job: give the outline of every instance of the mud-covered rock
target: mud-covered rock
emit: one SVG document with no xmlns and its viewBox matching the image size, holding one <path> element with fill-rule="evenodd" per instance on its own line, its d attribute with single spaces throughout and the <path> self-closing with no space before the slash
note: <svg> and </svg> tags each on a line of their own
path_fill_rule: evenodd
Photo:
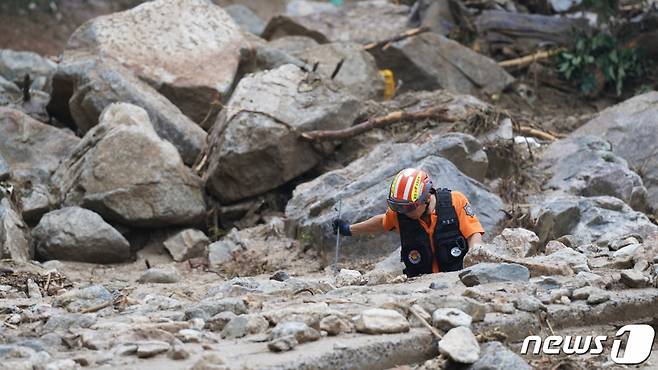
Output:
<svg viewBox="0 0 658 370">
<path fill-rule="evenodd" d="M 331 88 L 332 81 L 318 78 L 316 74 L 304 71 L 293 65 L 288 64 L 275 69 L 246 76 L 238 84 L 229 101 L 218 117 L 209 138 L 208 165 L 204 178 L 208 190 L 222 202 L 230 203 L 263 193 L 285 183 L 312 168 L 332 149 L 332 144 L 320 150 L 308 142 L 298 139 L 301 132 L 320 129 L 329 130 L 349 127 L 354 121 L 358 112 L 358 101 L 350 95 Z"/>
<path fill-rule="evenodd" d="M 407 90 L 426 90 L 445 89 L 452 92 L 475 95 L 479 90 L 489 94 L 499 93 L 513 82 L 514 78 L 509 74 L 493 60 L 441 35 L 429 32 L 391 43 L 387 48 L 376 48 L 371 50 L 381 68 L 391 69 L 397 78 L 401 79 L 404 83 L 403 88 Z"/>
<path fill-rule="evenodd" d="M 155 227 L 160 226 L 194 224 L 205 216 L 205 202 L 200 181 L 184 163 L 173 145 L 158 137 L 145 110 L 130 104 L 119 103 L 110 106 L 102 113 L 100 124 L 88 132 L 72 154 L 59 167 L 53 176 L 53 182 L 59 191 L 62 203 L 66 205 L 75 205 L 95 211 L 106 219 L 132 226 Z"/>
<path fill-rule="evenodd" d="M 652 205 L 658 204 L 658 161 L 656 161 L 656 144 L 655 139 L 658 135 L 658 105 L 658 92 L 652 91 L 632 98 L 602 111 L 593 119 L 575 131 L 571 136 L 596 135 L 609 142 L 612 146 L 612 151 L 626 160 L 631 168 L 637 168 L 641 170 L 643 182 L 648 191 L 647 204 Z"/>
<path fill-rule="evenodd" d="M 110 263 L 123 262 L 130 257 L 130 244 L 117 230 L 103 220 L 101 216 L 94 212 L 78 207 L 66 207 L 59 210 L 53 211 L 44 215 L 37 226 L 32 232 L 34 247 L 37 255 L 40 259 L 49 260 L 53 259 L 97 263 Z"/>
<path fill-rule="evenodd" d="M 78 131 L 84 134 L 100 122 L 101 113 L 112 103 L 129 103 L 137 105 L 147 111 L 153 127 L 160 137 L 172 143 L 176 148 L 187 165 L 193 164 L 205 144 L 206 134 L 204 130 L 187 117 L 174 105 L 145 82 L 134 76 L 132 72 L 109 58 L 85 58 L 84 56 L 73 55 L 64 58 L 53 78 L 53 96 L 48 106 L 48 112 L 61 121 L 76 127 Z"/>
<path fill-rule="evenodd" d="M 323 245 L 327 248 L 335 244 L 335 237 L 330 222 L 336 215 L 338 199 L 341 199 L 341 217 L 352 223 L 358 222 L 386 211 L 386 198 L 390 183 L 397 172 L 406 167 L 416 167 L 426 170 L 434 182 L 436 188 L 449 188 L 463 193 L 468 199 L 475 213 L 485 230 L 491 230 L 502 216 L 498 210 L 503 206 L 499 197 L 487 191 L 483 185 L 460 172 L 450 161 L 434 155 L 436 148 L 440 147 L 441 137 L 434 137 L 423 145 L 409 144 L 380 144 L 372 152 L 341 169 L 328 172 L 309 182 L 299 185 L 295 190 L 286 208 L 286 216 L 297 225 L 296 236 L 310 244 Z M 349 255 L 367 255 L 371 257 L 387 255 L 399 245 L 399 238 L 394 232 L 375 236 L 343 238 L 340 252 Z"/>
<path fill-rule="evenodd" d="M 93 57 L 100 56 L 116 60 L 152 86 L 178 107 L 195 122 L 201 122 L 210 110 L 210 105 L 214 99 L 228 95 L 237 71 L 240 55 L 240 48 L 246 46 L 241 30 L 228 13 L 208 0 L 158 0 L 145 3 L 129 10 L 95 18 L 79 27 L 69 38 L 64 55 L 64 64 L 70 55 Z M 176 32 L 163 32 L 165 28 Z"/>
</svg>

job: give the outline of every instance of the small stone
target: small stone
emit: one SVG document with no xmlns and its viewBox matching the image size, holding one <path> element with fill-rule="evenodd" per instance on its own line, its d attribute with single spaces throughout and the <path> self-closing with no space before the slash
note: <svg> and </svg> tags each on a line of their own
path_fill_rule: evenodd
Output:
<svg viewBox="0 0 658 370">
<path fill-rule="evenodd" d="M 567 305 L 571 303 L 571 301 L 568 296 L 563 296 L 560 298 L 560 302 L 565 305 Z"/>
<path fill-rule="evenodd" d="M 514 281 L 528 281 L 530 276 L 528 268 L 519 264 L 503 263 L 480 263 L 464 270 L 459 273 L 459 276 L 463 284 L 469 287 L 477 285 L 495 282 Z"/>
<path fill-rule="evenodd" d="M 113 352 L 116 356 L 124 356 L 133 355 L 137 353 L 138 348 L 137 344 L 131 344 L 119 344 L 118 346 L 114 347 Z"/>
<path fill-rule="evenodd" d="M 351 322 L 336 315 L 330 315 L 323 318 L 320 322 L 320 330 L 327 332 L 328 335 L 333 336 L 338 335 L 344 332 L 352 332 L 354 329 L 353 325 Z"/>
<path fill-rule="evenodd" d="M 282 282 L 290 278 L 289 274 L 285 271 L 280 270 L 276 272 L 270 277 L 270 280 L 280 281 Z"/>
<path fill-rule="evenodd" d="M 433 281 L 430 285 L 429 289 L 438 290 L 448 289 L 449 287 L 449 286 L 446 282 L 438 281 Z"/>
<path fill-rule="evenodd" d="M 432 315 L 432 321 L 434 326 L 444 331 L 447 331 L 455 327 L 461 326 L 470 327 L 472 323 L 472 319 L 471 316 L 458 309 L 452 308 L 441 308 L 434 311 Z"/>
<path fill-rule="evenodd" d="M 622 248 L 613 253 L 612 257 L 616 259 L 625 259 L 629 257 L 633 257 L 643 250 L 643 245 L 641 244 L 631 244 L 626 246 Z"/>
<path fill-rule="evenodd" d="M 184 343 L 200 343 L 202 338 L 203 338 L 203 333 L 199 331 L 191 329 L 183 329 L 178 332 L 176 336 L 179 339 Z"/>
<path fill-rule="evenodd" d="M 570 297 L 571 293 L 568 289 L 564 288 L 560 288 L 562 289 L 551 290 L 549 298 L 551 303 L 554 303 L 560 301 L 563 296 Z"/>
<path fill-rule="evenodd" d="M 658 255 L 657 255 L 653 257 L 653 262 L 654 264 L 658 264 Z"/>
<path fill-rule="evenodd" d="M 640 242 L 637 238 L 630 236 L 632 237 L 628 237 L 621 239 L 616 239 L 611 241 L 608 246 L 610 250 L 617 251 L 624 247 L 625 247 L 632 244 L 640 244 Z"/>
<path fill-rule="evenodd" d="M 363 285 L 367 282 L 359 271 L 346 269 L 341 269 L 339 273 L 336 277 L 336 286 L 339 287 L 354 285 Z"/>
<path fill-rule="evenodd" d="M 254 314 L 247 315 L 240 315 L 228 322 L 221 332 L 221 338 L 234 339 L 243 337 L 247 335 L 260 333 L 265 331 L 269 326 L 269 322 L 262 315 Z"/>
<path fill-rule="evenodd" d="M 649 278 L 640 272 L 635 270 L 625 270 L 621 272 L 621 281 L 627 286 L 631 288 L 643 288 L 648 286 L 650 282 Z"/>
<path fill-rule="evenodd" d="M 228 322 L 238 316 L 236 314 L 230 311 L 226 311 L 218 314 L 209 319 L 205 324 L 205 328 L 210 330 L 214 332 L 221 332 Z"/>
<path fill-rule="evenodd" d="M 27 282 L 28 297 L 31 298 L 36 298 L 40 299 L 43 298 L 39 287 L 32 279 L 28 279 Z"/>
<path fill-rule="evenodd" d="M 579 244 L 578 239 L 573 235 L 568 234 L 562 236 L 557 239 L 557 241 L 562 243 L 566 246 L 570 248 L 574 249 L 578 248 Z"/>
<path fill-rule="evenodd" d="M 185 350 L 183 343 L 178 340 L 175 340 L 173 344 L 172 342 L 170 353 L 169 351 L 168 356 L 173 360 L 184 360 L 190 357 L 189 351 Z"/>
<path fill-rule="evenodd" d="M 387 309 L 374 308 L 363 311 L 355 320 L 356 330 L 359 332 L 370 334 L 378 334 L 393 333 L 408 332 L 410 328 L 409 322 L 398 311 Z"/>
<path fill-rule="evenodd" d="M 531 296 L 524 296 L 517 298 L 514 304 L 517 309 L 522 311 L 529 312 L 536 312 L 540 310 L 545 310 L 546 308 L 540 300 L 535 297 Z"/>
<path fill-rule="evenodd" d="M 553 240 L 552 240 L 547 243 L 545 252 L 548 255 L 558 251 L 558 250 L 568 248 L 566 245 L 559 241 Z"/>
<path fill-rule="evenodd" d="M 511 350 L 505 347 L 502 343 L 493 341 L 482 344 L 481 351 L 481 356 L 468 370 L 506 370 L 510 369 L 519 370 L 530 370 L 533 368 L 527 364 L 524 359 Z"/>
<path fill-rule="evenodd" d="M 216 352 L 212 352 L 204 351 L 201 357 L 189 370 L 223 370 L 226 369 L 220 365 L 225 365 L 225 363 L 220 353 Z"/>
<path fill-rule="evenodd" d="M 273 352 L 282 352 L 289 351 L 295 348 L 298 344 L 298 343 L 294 335 L 290 335 L 285 337 L 279 338 L 275 340 L 268 343 L 268 349 Z"/>
<path fill-rule="evenodd" d="M 174 267 L 166 267 L 164 268 L 151 268 L 144 272 L 137 281 L 140 283 L 152 283 L 167 284 L 176 283 L 180 281 L 180 277 Z"/>
<path fill-rule="evenodd" d="M 182 261 L 197 257 L 202 257 L 207 254 L 207 248 L 210 242 L 207 236 L 201 231 L 194 229 L 187 229 L 177 233 L 169 238 L 163 243 L 164 247 L 168 250 L 174 260 L 179 262 Z"/>
<path fill-rule="evenodd" d="M 171 347 L 169 343 L 160 341 L 145 341 L 137 343 L 137 351 L 136 353 L 139 358 L 149 358 L 168 351 Z"/>
<path fill-rule="evenodd" d="M 298 343 L 303 343 L 318 340 L 320 337 L 320 333 L 316 330 L 310 327 L 303 322 L 283 322 L 276 325 L 272 331 L 270 337 L 271 340 L 275 340 L 281 338 L 289 336 L 294 336 Z"/>
<path fill-rule="evenodd" d="M 45 370 L 75 370 L 79 368 L 78 364 L 74 361 L 71 359 L 66 359 L 62 360 L 59 360 L 52 362 L 45 367 Z"/>
<path fill-rule="evenodd" d="M 585 272 L 590 272 L 591 270 L 588 264 L 579 264 L 577 265 L 572 266 L 572 270 L 576 273 Z"/>
<path fill-rule="evenodd" d="M 576 300 L 586 300 L 592 294 L 598 292 L 596 291 L 601 291 L 601 289 L 594 287 L 590 286 L 586 286 L 575 290 L 573 291 L 572 298 Z"/>
<path fill-rule="evenodd" d="M 459 326 L 448 331 L 438 343 L 439 352 L 447 356 L 456 362 L 467 364 L 471 364 L 477 361 L 480 356 L 480 347 L 475 336 L 469 328 L 463 326 Z"/>
<path fill-rule="evenodd" d="M 497 312 L 507 314 L 514 314 L 515 312 L 515 308 L 513 304 L 511 303 L 492 303 L 491 306 L 494 312 Z"/>
<path fill-rule="evenodd" d="M 413 310 L 428 323 L 432 323 L 432 316 L 421 306 L 417 304 L 413 304 L 411 308 Z M 409 322 L 412 327 L 424 327 L 424 325 L 412 312 L 409 317 Z"/>
<path fill-rule="evenodd" d="M 643 271 L 647 270 L 649 266 L 649 262 L 645 259 L 638 259 L 636 263 L 634 264 L 633 269 L 633 270 L 642 272 Z"/>
<path fill-rule="evenodd" d="M 602 303 L 607 301 L 611 298 L 609 293 L 602 290 L 598 290 L 590 294 L 588 298 L 587 299 L 587 303 L 591 305 L 594 305 Z"/>
</svg>

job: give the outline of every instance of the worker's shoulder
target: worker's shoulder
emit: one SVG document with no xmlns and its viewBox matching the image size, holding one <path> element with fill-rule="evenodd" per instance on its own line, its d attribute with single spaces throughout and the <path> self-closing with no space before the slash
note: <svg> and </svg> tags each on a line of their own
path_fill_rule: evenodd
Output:
<svg viewBox="0 0 658 370">
<path fill-rule="evenodd" d="M 454 204 L 461 204 L 468 203 L 468 199 L 467 198 L 462 192 L 454 190 L 452 190 L 451 193 L 452 199 Z"/>
</svg>

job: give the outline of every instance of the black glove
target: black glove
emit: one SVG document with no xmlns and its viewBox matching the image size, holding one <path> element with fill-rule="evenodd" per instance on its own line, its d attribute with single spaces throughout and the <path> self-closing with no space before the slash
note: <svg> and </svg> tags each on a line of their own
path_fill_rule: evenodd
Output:
<svg viewBox="0 0 658 370">
<path fill-rule="evenodd" d="M 339 231 L 341 235 L 346 236 L 352 236 L 352 235 L 349 222 L 339 218 L 335 218 L 332 222 L 333 230 L 335 234 L 338 230 Z"/>
</svg>

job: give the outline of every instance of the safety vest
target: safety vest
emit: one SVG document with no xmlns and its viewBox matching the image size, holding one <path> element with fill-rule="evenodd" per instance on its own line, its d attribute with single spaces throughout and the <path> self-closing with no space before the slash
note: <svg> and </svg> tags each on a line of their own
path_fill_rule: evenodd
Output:
<svg viewBox="0 0 658 370">
<path fill-rule="evenodd" d="M 403 214 L 397 213 L 401 242 L 401 259 L 405 266 L 404 272 L 409 278 L 422 274 L 432 273 L 432 260 L 436 257 L 440 272 L 456 271 L 463 269 L 463 259 L 468 249 L 468 245 L 459 228 L 459 222 L 457 214 L 452 202 L 451 189 L 441 189 L 435 192 L 436 200 L 436 210 L 438 217 L 433 235 L 433 241 L 435 248 L 436 254 L 433 253 L 429 235 L 420 224 L 418 220 L 412 219 Z"/>
</svg>

